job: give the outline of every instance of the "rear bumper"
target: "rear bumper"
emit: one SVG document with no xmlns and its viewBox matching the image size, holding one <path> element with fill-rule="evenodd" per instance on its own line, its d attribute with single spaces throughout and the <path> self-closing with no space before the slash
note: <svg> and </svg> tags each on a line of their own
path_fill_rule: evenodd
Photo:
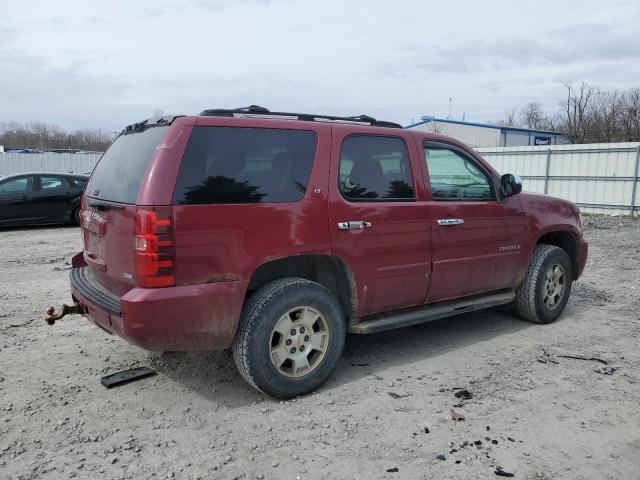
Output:
<svg viewBox="0 0 640 480">
<path fill-rule="evenodd" d="M 88 319 L 108 332 L 116 334 L 131 343 L 145 349 L 155 351 L 196 351 L 222 349 L 230 347 L 236 329 L 246 288 L 246 282 L 225 282 L 161 288 L 134 288 L 121 297 L 117 297 L 95 281 L 88 267 L 71 269 L 71 287 L 73 299 L 86 308 Z"/>
</svg>

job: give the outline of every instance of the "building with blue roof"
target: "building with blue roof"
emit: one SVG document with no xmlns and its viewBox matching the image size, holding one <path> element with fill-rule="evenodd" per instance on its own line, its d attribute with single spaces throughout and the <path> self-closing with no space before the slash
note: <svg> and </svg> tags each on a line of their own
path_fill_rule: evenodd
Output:
<svg viewBox="0 0 640 480">
<path fill-rule="evenodd" d="M 535 146 L 565 144 L 570 143 L 566 135 L 558 132 L 479 123 L 437 118 L 426 116 L 421 118 L 421 121 L 407 126 L 405 128 L 440 134 L 455 138 L 474 148 L 483 147 Z"/>
</svg>

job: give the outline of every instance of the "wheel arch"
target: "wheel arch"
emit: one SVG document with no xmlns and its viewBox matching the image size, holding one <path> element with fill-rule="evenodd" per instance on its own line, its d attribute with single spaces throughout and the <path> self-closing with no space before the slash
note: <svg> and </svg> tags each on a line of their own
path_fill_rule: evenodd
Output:
<svg viewBox="0 0 640 480">
<path fill-rule="evenodd" d="M 553 231 L 550 231 L 543 234 L 537 240 L 536 244 L 545 244 L 554 245 L 566 251 L 570 258 L 573 272 L 572 271 L 573 277 L 576 280 L 579 268 L 578 262 L 579 250 L 579 241 L 575 234 L 569 231 L 563 230 L 557 230 Z"/>
<path fill-rule="evenodd" d="M 331 292 L 338 299 L 346 318 L 350 318 L 356 310 L 358 302 L 356 285 L 353 273 L 346 263 L 337 256 L 322 254 L 305 254 L 280 258 L 267 261 L 262 264 L 252 273 L 247 286 L 247 297 L 265 285 L 280 278 L 289 277 L 298 277 L 313 281 L 321 285 Z"/>
</svg>

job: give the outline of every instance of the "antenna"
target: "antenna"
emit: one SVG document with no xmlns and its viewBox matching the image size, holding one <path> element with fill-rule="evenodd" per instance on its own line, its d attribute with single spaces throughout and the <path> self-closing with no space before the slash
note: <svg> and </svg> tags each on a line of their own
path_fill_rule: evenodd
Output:
<svg viewBox="0 0 640 480">
<path fill-rule="evenodd" d="M 449 97 L 449 113 L 447 119 L 450 120 L 452 119 L 452 97 Z"/>
</svg>

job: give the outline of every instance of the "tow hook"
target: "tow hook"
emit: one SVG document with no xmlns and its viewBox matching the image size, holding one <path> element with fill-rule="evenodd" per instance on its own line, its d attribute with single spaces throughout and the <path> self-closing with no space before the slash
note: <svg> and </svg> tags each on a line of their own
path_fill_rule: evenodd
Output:
<svg viewBox="0 0 640 480">
<path fill-rule="evenodd" d="M 85 308 L 77 302 L 70 306 L 64 304 L 61 306 L 60 311 L 56 314 L 54 307 L 49 307 L 46 312 L 45 320 L 49 325 L 53 325 L 56 321 L 61 319 L 65 316 L 71 314 L 85 314 Z"/>
</svg>

